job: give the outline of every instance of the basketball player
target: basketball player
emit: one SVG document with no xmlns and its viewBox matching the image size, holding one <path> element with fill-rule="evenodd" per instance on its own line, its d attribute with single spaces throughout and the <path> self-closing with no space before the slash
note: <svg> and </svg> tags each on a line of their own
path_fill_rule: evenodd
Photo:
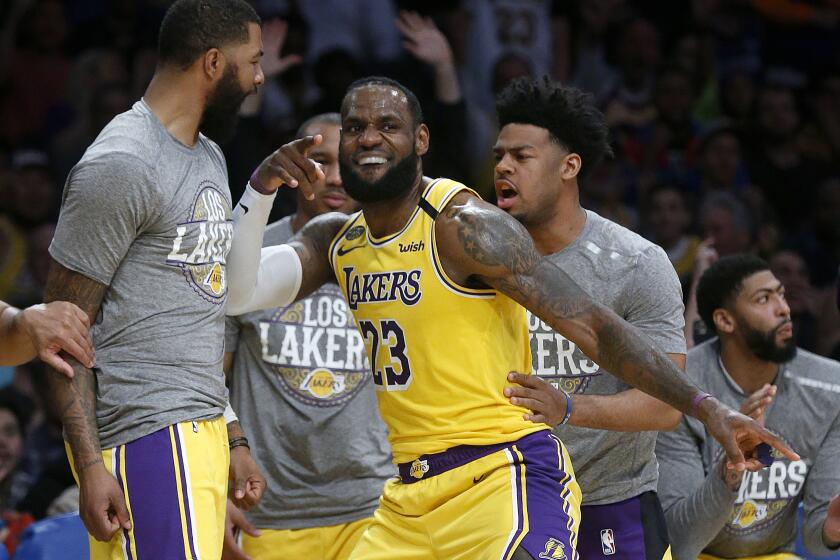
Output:
<svg viewBox="0 0 840 560">
<path fill-rule="evenodd" d="M 703 418 L 731 452 L 733 464 L 742 469 L 758 460 L 743 457 L 736 439 L 749 451 L 765 438 L 794 458 L 798 456 L 772 434 L 685 382 L 674 362 L 605 307 L 591 301 L 561 269 L 539 256 L 528 234 L 515 220 L 452 180 L 423 178 L 420 158 L 428 150 L 429 134 L 415 96 L 403 86 L 386 78 L 366 78 L 351 85 L 342 104 L 341 175 L 347 192 L 362 204 L 362 211 L 349 217 L 331 213 L 310 221 L 287 245 L 260 250 L 260 240 L 276 189 L 283 183 L 307 190 L 323 174 L 305 153 L 322 139 L 317 135 L 283 146 L 260 164 L 234 213 L 235 235 L 228 266 L 241 284 L 232 288 L 228 312 L 235 314 L 304 297 L 335 275 L 364 337 L 399 476 L 387 483 L 373 522 L 350 557 L 354 559 L 417 558 L 576 558 L 580 495 L 566 450 L 546 425 L 525 420 L 526 409 L 509 403 L 503 395 L 507 372 L 531 366 L 524 304 L 619 376 L 683 410 Z M 565 165 L 578 166 L 579 158 L 566 158 Z"/>
<path fill-rule="evenodd" d="M 724 402 L 758 418 L 803 452 L 801 460 L 790 460 L 775 453 L 769 469 L 744 474 L 727 468 L 719 446 L 695 419 L 686 418 L 674 432 L 659 434 L 656 449 L 661 471 L 659 487 L 677 560 L 735 558 L 770 560 L 795 560 L 793 551 L 797 530 L 797 508 L 804 503 L 805 519 L 802 531 L 804 546 L 815 556 L 825 556 L 840 549 L 840 374 L 840 364 L 796 347 L 783 286 L 759 257 L 743 254 L 723 258 L 711 265 L 699 281 L 697 296 L 700 317 L 718 337 L 693 348 L 687 355 L 686 374 L 700 386 L 714 392 Z"/>
<path fill-rule="evenodd" d="M 71 367 L 58 353 L 63 350 L 67 352 L 75 359 L 89 367 L 94 365 L 94 351 L 89 332 L 90 322 L 88 316 L 75 305 L 67 302 L 56 302 L 34 305 L 20 310 L 0 300 L 0 365 L 9 366 L 22 364 L 38 357 L 48 365 L 72 378 L 73 372 Z"/>
<path fill-rule="evenodd" d="M 313 560 L 341 560 L 347 558 L 371 520 L 386 479 L 393 474 L 385 427 L 378 413 L 370 369 L 365 356 L 364 343 L 337 284 L 329 281 L 308 297 L 288 307 L 280 307 L 229 318 L 226 331 L 226 370 L 230 371 L 231 403 L 251 441 L 255 457 L 267 479 L 267 490 L 259 505 L 246 516 L 251 525 L 260 529 L 258 538 L 243 532 L 242 551 L 255 560 L 306 558 Z M 301 126 L 298 137 L 320 135 L 324 141 L 310 151 L 309 157 L 323 166 L 325 179 L 313 184 L 314 200 L 307 200 L 299 189 L 296 213 L 267 227 L 263 241 L 265 247 L 286 242 L 312 218 L 330 211 L 352 213 L 359 207 L 343 190 L 338 162 L 340 114 L 334 113 L 315 116 Z M 226 541 L 225 546 L 236 559 L 236 543 Z"/>
<path fill-rule="evenodd" d="M 230 199 L 224 157 L 212 138 L 220 140 L 232 131 L 240 102 L 263 82 L 259 17 L 244 0 L 177 0 L 169 9 L 160 27 L 157 70 L 142 99 L 107 125 L 68 176 L 56 232 L 50 251 L 53 261 L 46 288 L 47 300 L 66 300 L 78 305 L 94 324 L 92 335 L 98 358 L 94 370 L 73 360 L 74 378 L 52 373 L 45 389 L 61 421 L 80 489 L 80 514 L 90 535 L 92 559 L 220 558 L 222 547 L 228 476 L 233 479 L 236 499 L 244 505 L 255 503 L 265 486 L 237 423 L 225 424 L 226 391 L 222 369 L 225 298 L 228 289 L 225 263 L 232 232 Z"/>
<path fill-rule="evenodd" d="M 635 233 L 580 206 L 578 179 L 587 175 L 610 150 L 608 127 L 588 96 L 581 91 L 544 80 L 519 79 L 500 93 L 497 104 L 500 132 L 494 148 L 496 158 L 495 183 L 499 206 L 525 226 L 540 253 L 565 272 L 585 291 L 642 332 L 682 369 L 685 361 L 682 294 L 679 279 L 664 250 Z M 657 430 L 672 430 L 680 420 L 680 412 L 615 377 L 539 318 L 529 313 L 533 376 L 516 376 L 525 387 L 508 389 L 514 403 L 527 406 L 546 392 L 560 393 L 564 418 L 567 393 L 573 395 L 571 417 L 554 431 L 569 449 L 583 495 L 578 551 L 584 560 L 609 557 L 618 560 L 660 560 L 668 554 L 668 537 L 662 510 L 656 495 L 657 467 L 654 452 Z M 579 162 L 574 168 L 563 167 L 562 160 L 569 154 L 576 154 Z"/>
</svg>

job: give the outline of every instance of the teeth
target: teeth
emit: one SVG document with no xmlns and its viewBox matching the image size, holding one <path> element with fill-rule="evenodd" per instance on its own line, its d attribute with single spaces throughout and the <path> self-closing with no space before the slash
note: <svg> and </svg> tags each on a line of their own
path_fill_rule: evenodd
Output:
<svg viewBox="0 0 840 560">
<path fill-rule="evenodd" d="M 386 158 L 380 157 L 364 157 L 359 160 L 359 164 L 362 165 L 383 164 L 387 162 Z"/>
</svg>

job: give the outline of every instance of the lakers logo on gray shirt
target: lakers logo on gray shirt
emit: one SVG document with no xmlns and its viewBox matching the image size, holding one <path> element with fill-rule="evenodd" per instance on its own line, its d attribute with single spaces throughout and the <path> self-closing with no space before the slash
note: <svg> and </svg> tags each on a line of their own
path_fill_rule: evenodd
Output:
<svg viewBox="0 0 840 560">
<path fill-rule="evenodd" d="M 225 259 L 230 248 L 233 229 L 232 214 L 230 205 L 219 187 L 209 180 L 205 180 L 200 184 L 187 221 L 178 224 L 171 251 L 167 257 L 166 263 L 181 268 L 188 283 L 195 291 L 210 302 L 221 304 L 227 291 Z"/>
</svg>

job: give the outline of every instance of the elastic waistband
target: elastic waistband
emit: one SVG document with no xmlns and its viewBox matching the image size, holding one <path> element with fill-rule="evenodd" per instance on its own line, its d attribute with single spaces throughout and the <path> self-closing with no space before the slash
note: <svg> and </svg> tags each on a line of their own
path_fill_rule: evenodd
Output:
<svg viewBox="0 0 840 560">
<path fill-rule="evenodd" d="M 421 456 L 411 462 L 398 464 L 399 475 L 403 484 L 410 484 L 436 476 L 490 454 L 547 434 L 550 430 L 542 430 L 527 435 L 517 440 L 484 446 L 463 445 L 454 447 L 438 453 Z"/>
</svg>

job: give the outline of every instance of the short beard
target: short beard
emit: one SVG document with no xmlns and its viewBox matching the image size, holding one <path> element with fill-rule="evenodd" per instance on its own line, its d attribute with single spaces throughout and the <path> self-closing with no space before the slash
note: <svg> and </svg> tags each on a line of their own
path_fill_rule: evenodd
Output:
<svg viewBox="0 0 840 560">
<path fill-rule="evenodd" d="M 787 362 L 793 359 L 797 352 L 795 337 L 791 337 L 780 347 L 776 342 L 776 336 L 779 330 L 789 322 L 787 320 L 768 332 L 764 332 L 748 327 L 743 335 L 747 346 L 757 358 L 774 363 L 779 364 Z"/>
<path fill-rule="evenodd" d="M 390 169 L 378 180 L 374 182 L 367 181 L 357 174 L 343 157 L 339 159 L 340 171 L 345 191 L 354 199 L 361 203 L 373 203 L 394 200 L 406 194 L 412 188 L 418 177 L 418 171 L 419 157 L 415 152 L 411 152 Z"/>
<path fill-rule="evenodd" d="M 233 137 L 238 122 L 240 106 L 249 92 L 243 92 L 239 84 L 237 68 L 233 65 L 228 65 L 225 70 L 222 77 L 214 90 L 209 94 L 199 127 L 201 132 L 219 144 L 227 142 Z"/>
</svg>

